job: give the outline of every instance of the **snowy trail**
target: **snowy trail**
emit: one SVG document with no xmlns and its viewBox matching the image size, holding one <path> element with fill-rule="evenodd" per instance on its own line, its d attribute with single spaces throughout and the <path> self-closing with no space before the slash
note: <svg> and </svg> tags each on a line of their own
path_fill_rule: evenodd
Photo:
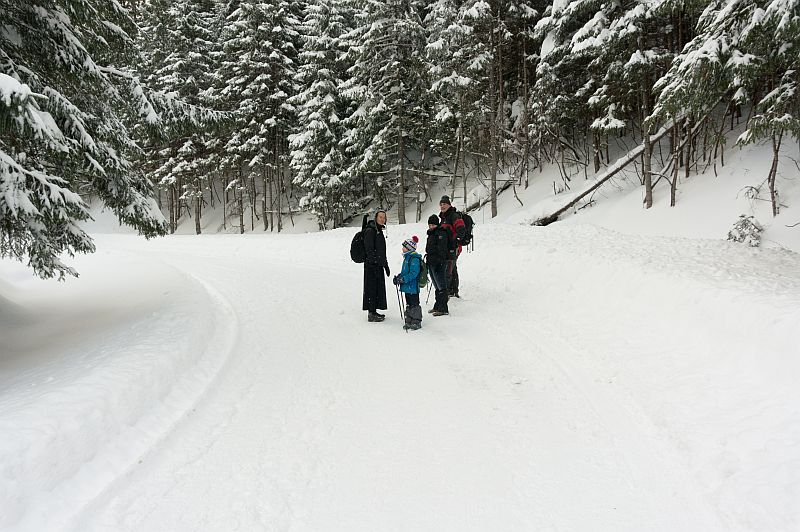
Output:
<svg viewBox="0 0 800 532">
<path fill-rule="evenodd" d="M 777 354 L 790 352 L 793 328 L 800 318 L 800 264 L 795 253 L 750 251 L 723 243 L 627 237 L 588 227 L 542 230 L 502 225 L 481 227 L 485 246 L 461 261 L 465 299 L 453 301 L 449 318 L 425 317 L 422 332 L 402 332 L 393 286 L 387 284 L 388 318 L 384 324 L 368 324 L 360 308 L 361 269 L 345 258 L 350 231 L 310 235 L 177 237 L 150 242 L 117 236 L 100 236 L 98 245 L 113 255 L 134 254 L 192 275 L 231 306 L 226 321 L 235 325 L 236 337 L 219 356 L 226 361 L 192 409 L 122 476 L 118 476 L 67 528 L 75 531 L 324 530 L 793 530 L 799 525 L 792 494 L 800 479 L 800 430 L 795 416 L 800 399 L 791 378 L 798 373 Z M 744 310 L 764 335 L 753 335 L 737 321 Z M 405 235 L 392 226 L 388 246 L 393 251 Z M 396 270 L 400 257 L 392 253 L 391 266 Z"/>
<path fill-rule="evenodd" d="M 237 324 L 225 299 L 212 288 L 177 271 L 153 266 L 122 252 L 123 263 L 133 266 L 139 273 L 127 276 L 132 285 L 124 286 L 104 272 L 87 265 L 87 273 L 94 276 L 95 285 L 80 283 L 27 298 L 26 308 L 3 334 L 15 356 L 3 356 L 0 372 L 4 386 L 0 392 L 0 433 L 6 435 L 0 445 L 3 480 L 0 485 L 0 529 L 39 530 L 62 529 L 77 510 L 132 466 L 159 441 L 206 392 L 233 349 Z M 193 327 L 203 332 L 187 337 L 180 329 Z"/>
</svg>

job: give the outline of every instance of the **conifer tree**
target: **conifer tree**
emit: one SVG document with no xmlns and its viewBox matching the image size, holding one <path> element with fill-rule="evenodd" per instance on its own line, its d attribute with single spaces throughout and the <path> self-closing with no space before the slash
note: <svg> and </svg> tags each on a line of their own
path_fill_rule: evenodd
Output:
<svg viewBox="0 0 800 532">
<path fill-rule="evenodd" d="M 728 105 L 751 105 L 754 113 L 738 143 L 745 144 L 766 138 L 770 140 L 773 150 L 773 162 L 768 174 L 767 181 L 774 214 L 777 214 L 779 202 L 775 182 L 780 148 L 784 133 L 790 132 L 798 137 L 798 110 L 797 73 L 800 61 L 797 51 L 800 47 L 800 14 L 797 2 L 777 1 L 743 0 L 731 3 L 716 1 L 707 5 L 699 20 L 697 34 L 674 60 L 668 72 L 656 82 L 655 88 L 660 94 L 652 117 L 671 116 L 686 113 L 694 117 L 709 113 L 722 100 L 729 100 Z"/>
<path fill-rule="evenodd" d="M 95 195 L 115 212 L 121 222 L 132 226 L 148 237 L 165 233 L 164 219 L 152 197 L 152 185 L 131 162 L 138 149 L 131 136 L 131 121 L 156 125 L 160 117 L 130 68 L 132 21 L 119 2 L 48 0 L 0 1 L 3 23 L 0 27 L 0 254 L 24 261 L 41 277 L 77 275 L 76 271 L 62 262 L 58 255 L 94 251 L 92 240 L 78 224 L 90 216 L 81 194 Z"/>
<path fill-rule="evenodd" d="M 146 45 L 153 56 L 150 60 L 152 67 L 150 78 L 152 84 L 165 92 L 175 94 L 181 101 L 200 108 L 213 107 L 212 90 L 214 77 L 218 27 L 218 6 L 214 0 L 179 0 L 172 3 L 157 3 L 151 6 L 149 21 L 155 31 L 144 35 Z M 168 191 L 170 206 L 170 222 L 173 232 L 181 216 L 183 206 L 192 206 L 196 232 L 200 233 L 200 219 L 204 193 L 207 187 L 214 140 L 203 127 L 192 123 L 167 131 L 161 142 L 154 145 L 153 158 L 161 162 L 152 175 L 161 188 Z M 153 41 L 153 34 L 164 40 Z"/>
<path fill-rule="evenodd" d="M 297 125 L 295 133 L 290 136 L 291 154 L 291 167 L 295 171 L 294 180 L 305 193 L 300 204 L 316 215 L 321 228 L 340 225 L 351 208 L 358 206 L 342 143 L 345 135 L 343 121 L 353 110 L 353 102 L 341 93 L 340 88 L 344 83 L 349 65 L 346 60 L 342 36 L 352 30 L 353 13 L 348 4 L 339 0 L 320 0 L 308 4 L 302 26 L 303 44 L 296 80 L 302 90 L 289 101 L 297 108 Z"/>
<path fill-rule="evenodd" d="M 248 191 L 253 213 L 257 194 L 256 179 L 260 180 L 262 191 L 261 209 L 265 230 L 274 209 L 280 211 L 284 161 L 288 158 L 284 148 L 293 119 L 294 109 L 287 100 L 296 92 L 294 81 L 299 41 L 297 7 L 286 1 L 237 0 L 227 5 L 224 28 L 221 35 L 222 59 L 218 73 L 219 83 L 218 94 L 223 106 L 234 114 L 224 146 L 223 164 L 232 172 L 228 186 L 242 193 Z M 278 213 L 278 231 L 282 227 Z"/>
<path fill-rule="evenodd" d="M 424 117 L 413 113 L 427 85 L 423 59 L 425 36 L 421 20 L 422 6 L 415 0 L 363 0 L 356 3 L 356 27 L 348 36 L 348 56 L 353 62 L 351 76 L 343 86 L 344 94 L 357 102 L 357 110 L 345 119 L 347 152 L 352 162 L 348 171 L 353 176 L 371 175 L 372 197 L 380 206 L 386 207 L 393 197 L 397 197 L 399 222 L 405 223 L 406 160 L 413 145 L 409 146 L 409 134 Z"/>
<path fill-rule="evenodd" d="M 442 154 L 452 158 L 454 168 L 451 194 L 455 195 L 457 176 L 461 167 L 462 175 L 466 176 L 467 153 L 480 153 L 481 149 L 477 144 L 479 130 L 485 126 L 485 117 L 491 112 L 485 99 L 488 90 L 489 74 L 493 58 L 486 32 L 477 31 L 479 25 L 491 18 L 490 5 L 484 2 L 453 0 L 436 0 L 426 18 L 428 32 L 426 49 L 431 81 L 431 89 L 436 98 L 434 105 L 434 121 L 442 127 L 436 130 L 440 137 L 438 145 Z"/>
</svg>

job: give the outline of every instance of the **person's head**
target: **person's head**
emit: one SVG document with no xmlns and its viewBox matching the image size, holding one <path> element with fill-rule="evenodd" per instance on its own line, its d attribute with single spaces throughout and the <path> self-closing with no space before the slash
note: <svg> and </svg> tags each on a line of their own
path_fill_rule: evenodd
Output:
<svg viewBox="0 0 800 532">
<path fill-rule="evenodd" d="M 439 217 L 435 215 L 431 215 L 428 220 L 428 225 L 430 230 L 434 229 L 439 225 L 440 221 L 439 222 Z"/>
<path fill-rule="evenodd" d="M 447 211 L 451 206 L 451 201 L 449 197 L 450 196 L 444 195 L 440 200 L 439 204 L 440 208 L 440 211 L 443 213 Z"/>
<path fill-rule="evenodd" d="M 375 222 L 379 225 L 384 226 L 386 225 L 387 217 L 386 212 L 382 210 L 379 210 L 375 215 Z"/>
<path fill-rule="evenodd" d="M 416 251 L 419 239 L 416 235 L 415 235 L 410 238 L 406 240 L 402 243 L 402 248 L 404 253 L 411 251 Z"/>
</svg>

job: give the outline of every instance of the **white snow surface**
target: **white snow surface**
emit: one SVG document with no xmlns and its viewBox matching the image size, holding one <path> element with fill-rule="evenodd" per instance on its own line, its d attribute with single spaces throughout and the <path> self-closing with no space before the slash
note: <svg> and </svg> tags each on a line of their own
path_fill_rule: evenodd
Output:
<svg viewBox="0 0 800 532">
<path fill-rule="evenodd" d="M 800 317 L 800 259 L 792 250 L 751 248 L 718 240 L 626 235 L 587 224 L 538 228 L 498 223 L 482 225 L 476 250 L 460 258 L 463 299 L 451 301 L 451 316 L 434 318 L 426 313 L 422 330 L 404 333 L 393 286 L 387 283 L 387 322 L 370 324 L 361 310 L 361 267 L 348 261 L 349 228 L 309 235 L 182 235 L 150 241 L 123 234 L 96 234 L 98 253 L 75 260 L 83 277 L 63 283 L 35 281 L 21 264 L 1 262 L 0 455 L 0 529 L 9 531 L 458 530 L 796 530 L 800 524 L 800 400 L 796 330 Z M 424 235 L 422 225 L 389 226 L 391 268 L 399 270 L 400 243 L 410 234 Z"/>
<path fill-rule="evenodd" d="M 573 177 L 572 192 L 551 195 L 557 172 L 533 175 L 531 186 L 499 197 L 501 215 L 491 220 L 486 208 L 475 212 L 476 249 L 459 260 L 463 298 L 450 301 L 450 317 L 425 316 L 422 331 L 404 332 L 394 288 L 387 280 L 388 311 L 385 323 L 368 323 L 361 309 L 362 269 L 347 257 L 353 229 L 301 234 L 316 226 L 312 216 L 298 215 L 282 234 L 183 234 L 147 241 L 118 226 L 107 212 L 93 210 L 97 253 L 68 260 L 82 275 L 64 283 L 36 280 L 22 264 L 0 260 L 0 530 L 4 532 L 215 531 L 489 531 L 800 531 L 800 361 L 797 334 L 800 312 L 800 230 L 793 204 L 800 193 L 793 165 L 796 147 L 781 162 L 779 185 L 784 208 L 772 219 L 767 202 L 748 200 L 742 190 L 761 181 L 769 165 L 769 149 L 730 150 L 726 166 L 681 180 L 674 209 L 663 183 L 656 188 L 654 208 L 645 211 L 636 179 L 616 178 L 593 195 L 593 203 L 544 228 L 526 223 L 564 202 L 592 181 Z M 724 241 L 725 235 L 741 213 L 756 215 L 765 230 L 761 249 Z M 392 274 L 399 270 L 401 241 L 416 233 L 424 241 L 424 226 L 391 224 L 387 232 Z M 203 231 L 221 230 L 221 220 L 210 212 Z M 468 201 L 486 197 L 485 188 L 469 186 Z M 192 231 L 191 219 L 178 232 Z"/>
</svg>

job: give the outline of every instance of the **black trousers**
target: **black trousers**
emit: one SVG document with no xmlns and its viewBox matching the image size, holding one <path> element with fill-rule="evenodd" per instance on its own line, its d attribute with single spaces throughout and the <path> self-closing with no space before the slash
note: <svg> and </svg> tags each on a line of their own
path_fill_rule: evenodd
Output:
<svg viewBox="0 0 800 532">
<path fill-rule="evenodd" d="M 406 304 L 406 305 L 411 307 L 420 305 L 420 295 L 419 293 L 415 294 L 412 294 L 404 293 Z"/>
<path fill-rule="evenodd" d="M 457 259 L 451 260 L 452 266 L 449 276 L 449 281 L 448 285 L 450 294 L 457 294 L 459 290 L 459 278 L 457 266 Z"/>
<path fill-rule="evenodd" d="M 437 310 L 448 312 L 448 288 L 450 280 L 448 274 L 450 261 L 447 261 L 440 264 L 429 266 L 429 270 L 435 289 L 435 300 L 434 309 Z"/>
</svg>

